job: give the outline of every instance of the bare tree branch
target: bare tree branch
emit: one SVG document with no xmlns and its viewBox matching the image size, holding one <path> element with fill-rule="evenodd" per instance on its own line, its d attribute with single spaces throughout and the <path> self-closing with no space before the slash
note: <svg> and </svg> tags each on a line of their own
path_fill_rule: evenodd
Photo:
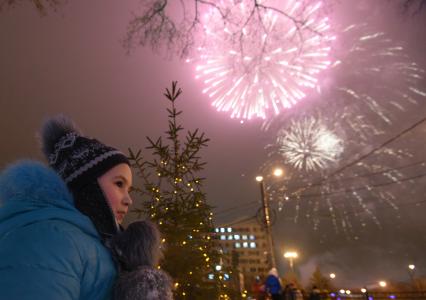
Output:
<svg viewBox="0 0 426 300">
<path fill-rule="evenodd" d="M 140 45 L 144 46 L 149 45 L 156 51 L 164 47 L 169 54 L 176 54 L 182 58 L 188 56 L 195 44 L 195 35 L 202 27 L 200 20 L 200 13 L 210 8 L 219 14 L 223 22 L 225 28 L 227 24 L 232 24 L 235 30 L 231 33 L 237 37 L 241 47 L 244 36 L 244 28 L 252 22 L 255 23 L 266 32 L 265 21 L 265 15 L 268 11 L 272 11 L 291 21 L 295 27 L 300 39 L 303 40 L 302 30 L 309 30 L 315 34 L 322 34 L 310 26 L 309 26 L 304 18 L 302 13 L 297 16 L 293 16 L 278 8 L 261 3 L 257 0 L 249 0 L 253 6 L 247 18 L 242 23 L 236 24 L 235 17 L 230 14 L 231 8 L 223 7 L 216 2 L 207 0 L 194 0 L 188 1 L 180 0 L 181 17 L 179 19 L 179 13 L 170 9 L 170 3 L 166 0 L 151 0 L 146 2 L 145 6 L 140 15 L 136 15 L 129 24 L 127 33 L 124 43 L 125 49 L 130 50 L 136 46 Z M 187 4 L 192 3 L 192 9 L 188 11 Z M 309 2 L 313 0 L 305 0 Z"/>
<path fill-rule="evenodd" d="M 54 9 L 55 11 L 58 6 L 64 2 L 63 0 L 0 0 L 0 11 L 4 10 L 2 9 L 12 8 L 19 4 L 27 2 L 28 3 L 29 2 L 35 6 L 35 7 L 41 15 L 46 15 L 47 13 L 48 8 Z"/>
<path fill-rule="evenodd" d="M 405 13 L 410 13 L 413 15 L 419 14 L 425 7 L 426 9 L 426 0 L 403 0 L 403 4 L 402 2 L 403 8 Z"/>
</svg>

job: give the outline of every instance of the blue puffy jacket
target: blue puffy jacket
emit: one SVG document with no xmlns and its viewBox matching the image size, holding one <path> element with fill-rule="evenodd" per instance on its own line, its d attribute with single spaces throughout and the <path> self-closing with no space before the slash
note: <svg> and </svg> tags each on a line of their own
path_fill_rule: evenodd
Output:
<svg viewBox="0 0 426 300">
<path fill-rule="evenodd" d="M 23 161 L 9 168 L 0 175 L 0 298 L 11 300 L 41 299 L 46 300 L 80 300 L 110 299 L 112 295 L 112 289 L 116 275 L 115 265 L 108 250 L 104 247 L 96 230 L 91 221 L 74 207 L 72 197 L 62 179 L 53 171 L 37 162 Z"/>
<path fill-rule="evenodd" d="M 267 292 L 273 295 L 281 294 L 281 285 L 279 280 L 277 276 L 271 274 L 267 276 L 265 283 L 265 288 Z"/>
</svg>

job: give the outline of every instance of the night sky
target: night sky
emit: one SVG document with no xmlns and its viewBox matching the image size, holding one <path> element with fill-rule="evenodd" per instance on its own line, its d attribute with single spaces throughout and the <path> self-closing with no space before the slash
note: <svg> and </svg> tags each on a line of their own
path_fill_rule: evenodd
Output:
<svg viewBox="0 0 426 300">
<path fill-rule="evenodd" d="M 135 149 L 147 147 L 146 136 L 156 137 L 166 131 L 167 102 L 161 94 L 176 79 L 184 92 L 177 105 L 184 112 L 181 121 L 186 129 L 200 128 L 212 141 L 202 155 L 208 164 L 205 171 L 207 199 L 218 213 L 216 220 L 218 224 L 252 216 L 256 213 L 257 205 L 247 205 L 260 200 L 259 188 L 254 178 L 267 160 L 267 151 L 263 148 L 274 141 L 274 137 L 262 129 L 262 120 L 252 120 L 242 124 L 215 110 L 202 92 L 202 84 L 194 79 L 194 67 L 176 58 L 166 59 L 164 53 L 155 53 L 148 47 L 140 47 L 127 54 L 121 43 L 125 35 L 127 24 L 138 7 L 138 1 L 80 0 L 71 1 L 42 17 L 29 3 L 23 3 L 14 8 L 0 12 L 0 133 L 1 145 L 0 168 L 20 158 L 42 159 L 34 134 L 45 118 L 60 112 L 72 117 L 84 133 L 126 151 L 128 147 Z M 273 228 L 278 259 L 282 273 L 288 268 L 280 252 L 295 247 L 301 254 L 295 266 L 305 281 L 318 263 L 326 274 L 333 272 L 337 274 L 337 285 L 357 286 L 381 279 L 408 281 L 407 264 L 415 263 L 417 275 L 426 276 L 425 190 L 426 178 L 420 177 L 410 184 L 407 191 L 406 183 L 393 185 L 388 189 L 397 196 L 398 212 L 393 211 L 379 201 L 369 201 L 370 209 L 380 221 L 380 227 L 371 222 L 360 228 L 357 220 L 353 220 L 353 229 L 349 235 L 336 231 L 329 222 L 323 222 L 315 231 L 308 217 L 294 222 L 290 203 L 277 213 L 277 221 Z M 408 57 L 426 70 L 426 11 L 414 16 L 403 14 L 396 1 L 361 1 L 337 1 L 331 16 L 332 23 L 341 25 L 359 22 L 368 22 L 404 47 Z M 404 148 L 409 154 L 403 162 L 384 161 L 382 166 L 390 168 L 412 162 L 426 161 L 426 124 L 422 124 L 394 143 L 395 148 Z M 380 141 L 374 141 L 363 151 L 367 151 L 426 116 L 426 98 L 420 98 L 418 104 L 400 113 Z M 411 175 L 426 173 L 424 166 L 414 171 Z M 426 79 L 421 80 L 422 89 L 426 91 Z M 311 212 L 306 203 L 300 207 Z M 372 82 L 358 82 L 368 86 Z M 241 208 L 222 212 L 237 206 Z M 273 203 L 273 207 L 278 208 L 278 203 Z M 303 109 L 303 105 L 294 109 Z"/>
</svg>

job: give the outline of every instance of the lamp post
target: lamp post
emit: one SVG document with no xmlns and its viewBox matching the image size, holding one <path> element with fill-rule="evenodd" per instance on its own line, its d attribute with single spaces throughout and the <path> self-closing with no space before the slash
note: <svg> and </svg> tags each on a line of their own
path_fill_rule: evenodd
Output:
<svg viewBox="0 0 426 300">
<path fill-rule="evenodd" d="M 415 265 L 413 264 L 409 264 L 408 267 L 408 271 L 412 285 L 415 290 L 418 290 L 418 288 L 417 284 L 415 280 L 414 274 L 415 270 Z"/>
<path fill-rule="evenodd" d="M 271 232 L 271 219 L 269 207 L 269 199 L 266 195 L 264 180 L 263 176 L 256 176 L 256 180 L 259 184 L 261 193 L 262 208 L 263 214 L 263 218 L 262 222 L 265 228 L 268 246 L 268 262 L 271 268 L 276 268 L 276 262 L 274 252 L 274 244 Z M 273 176 L 279 177 L 283 175 L 283 170 L 278 168 L 273 171 Z"/>
<path fill-rule="evenodd" d="M 364 288 L 361 288 L 361 291 L 364 295 L 366 300 L 369 300 L 370 297 L 369 296 L 368 291 L 366 287 L 362 287 Z"/>
<path fill-rule="evenodd" d="M 288 259 L 289 259 L 289 261 L 290 267 L 293 273 L 294 273 L 294 264 L 293 260 L 297 258 L 298 257 L 298 253 L 295 251 L 288 251 L 284 253 L 284 257 Z"/>
</svg>

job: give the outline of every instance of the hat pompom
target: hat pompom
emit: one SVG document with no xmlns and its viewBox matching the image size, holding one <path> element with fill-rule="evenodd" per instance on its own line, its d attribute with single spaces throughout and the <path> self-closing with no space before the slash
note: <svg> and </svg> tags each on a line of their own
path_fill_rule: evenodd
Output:
<svg viewBox="0 0 426 300">
<path fill-rule="evenodd" d="M 76 126 L 71 119 L 64 115 L 58 115 L 53 117 L 46 120 L 42 126 L 39 135 L 42 150 L 44 154 L 48 157 L 53 153 L 55 148 L 55 144 L 59 141 L 60 138 L 69 133 L 75 132 L 76 134 L 81 135 L 80 130 Z"/>
</svg>

